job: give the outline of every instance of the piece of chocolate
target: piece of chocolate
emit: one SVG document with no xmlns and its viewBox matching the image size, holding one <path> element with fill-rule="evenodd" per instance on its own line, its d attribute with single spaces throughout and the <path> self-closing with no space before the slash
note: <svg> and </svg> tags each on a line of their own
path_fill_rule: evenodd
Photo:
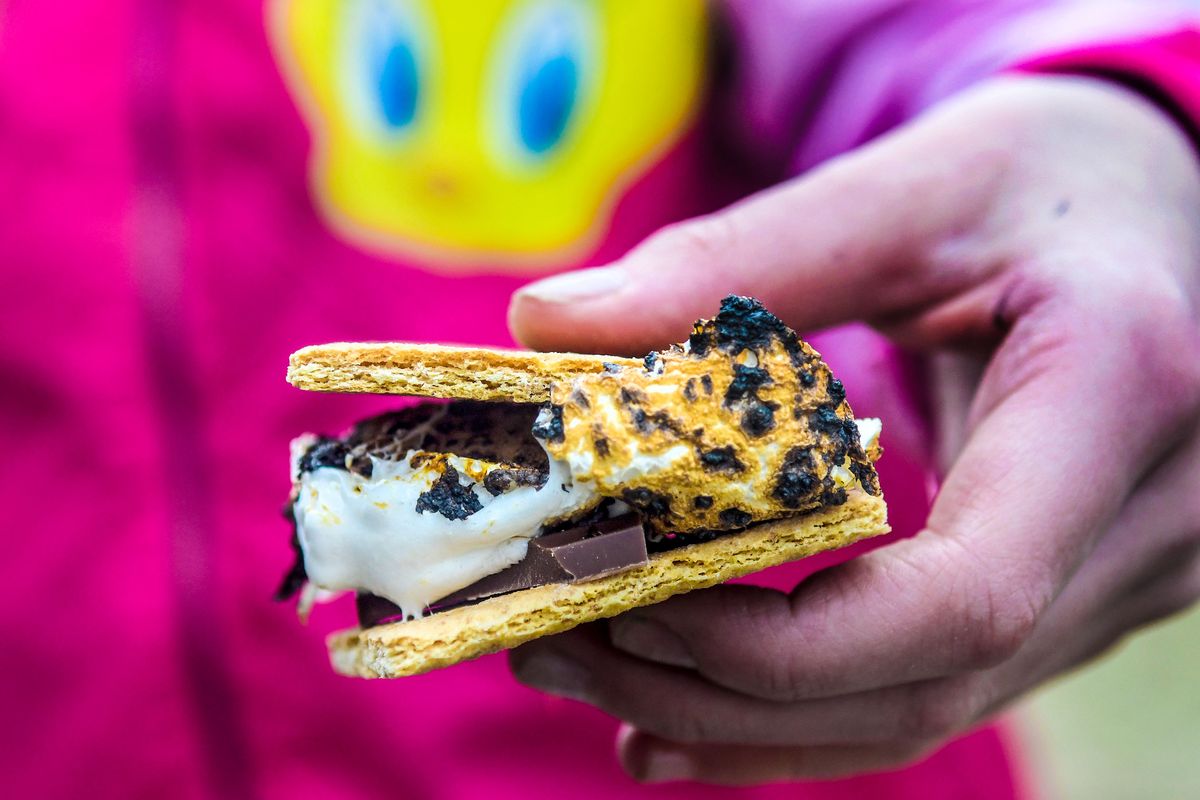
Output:
<svg viewBox="0 0 1200 800">
<path fill-rule="evenodd" d="M 400 621 L 403 617 L 401 609 L 397 605 L 386 599 L 366 592 L 358 592 L 355 597 L 357 618 L 361 627 L 367 628 L 393 621 Z"/>
<path fill-rule="evenodd" d="M 502 594 L 551 583 L 578 582 L 597 578 L 649 563 L 644 529 L 637 514 L 630 513 L 530 539 L 526 556 L 520 562 L 482 579 L 435 602 L 430 609 L 436 611 Z M 386 599 L 361 591 L 355 599 L 359 622 L 364 628 L 401 619 L 400 608 Z"/>
<path fill-rule="evenodd" d="M 500 572 L 492 574 L 434 603 L 434 608 L 467 602 L 522 589 L 558 582 L 576 582 L 602 577 L 648 562 L 644 531 L 637 514 L 626 514 L 619 517 L 531 539 L 524 559 Z"/>
</svg>

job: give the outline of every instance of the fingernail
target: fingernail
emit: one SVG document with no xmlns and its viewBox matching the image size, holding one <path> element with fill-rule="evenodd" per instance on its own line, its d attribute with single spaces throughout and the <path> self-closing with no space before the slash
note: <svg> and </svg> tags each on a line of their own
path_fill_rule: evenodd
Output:
<svg viewBox="0 0 1200 800">
<path fill-rule="evenodd" d="M 637 614 L 628 614 L 612 620 L 610 624 L 610 637 L 614 646 L 633 655 L 649 660 L 672 666 L 695 669 L 697 664 L 686 643 L 680 636 L 661 623 Z"/>
<path fill-rule="evenodd" d="M 591 299 L 616 292 L 627 283 L 627 274 L 624 269 L 616 266 L 609 266 L 572 271 L 554 276 L 525 286 L 518 291 L 518 295 L 529 297 L 545 302 L 562 304 Z"/>
<path fill-rule="evenodd" d="M 590 678 L 587 669 L 581 663 L 552 652 L 542 652 L 522 660 L 514 665 L 514 671 L 520 682 L 554 695 L 576 699 L 584 699 Z"/>
<path fill-rule="evenodd" d="M 689 757 L 680 752 L 673 750 L 652 750 L 645 755 L 642 765 L 642 773 L 637 777 L 644 782 L 651 783 L 686 780 L 692 777 L 694 773 L 692 761 Z"/>
</svg>

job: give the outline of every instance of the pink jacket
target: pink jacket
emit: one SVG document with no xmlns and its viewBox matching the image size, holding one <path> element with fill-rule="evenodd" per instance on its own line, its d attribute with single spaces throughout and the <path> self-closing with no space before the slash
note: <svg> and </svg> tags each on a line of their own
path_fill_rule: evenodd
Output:
<svg viewBox="0 0 1200 800">
<path fill-rule="evenodd" d="M 398 682 L 357 682 L 332 675 L 322 635 L 353 622 L 347 605 L 320 608 L 307 628 L 270 596 L 289 560 L 288 529 L 278 513 L 288 491 L 287 441 L 303 430 L 339 431 L 359 415 L 389 406 L 387 399 L 300 394 L 282 381 L 288 353 L 301 345 L 329 340 L 385 338 L 507 344 L 506 299 L 521 280 L 487 264 L 463 278 L 434 273 L 395 257 L 369 254 L 337 238 L 314 206 L 305 180 L 309 138 L 269 50 L 256 0 L 81 0 L 71 3 L 0 2 L 0 376 L 0 440 L 4 445 L 0 628 L 0 783 L 9 797 L 175 798 L 442 797 L 1013 797 L 1019 790 L 999 733 L 985 727 L 908 770 L 839 782 L 739 790 L 635 786 L 611 756 L 615 721 L 590 709 L 515 686 L 501 656 Z M 763 182 L 781 179 L 882 133 L 947 95 L 1030 56 L 1182 26 L 1171 2 L 903 0 L 727 0 L 722 18 L 732 32 L 732 81 L 710 115 L 621 196 L 600 246 L 583 261 L 612 259 L 661 224 L 709 209 Z M 853 327 L 818 338 L 860 414 L 884 414 L 888 453 L 881 470 L 898 536 L 914 533 L 925 513 L 922 422 L 917 403 L 894 399 L 905 368 L 877 336 Z M 761 579 L 788 586 L 827 560 L 779 569 Z M 721 132 L 736 154 L 714 159 L 713 140 Z M 1065 57 L 1055 70 L 1090 64 Z"/>
</svg>

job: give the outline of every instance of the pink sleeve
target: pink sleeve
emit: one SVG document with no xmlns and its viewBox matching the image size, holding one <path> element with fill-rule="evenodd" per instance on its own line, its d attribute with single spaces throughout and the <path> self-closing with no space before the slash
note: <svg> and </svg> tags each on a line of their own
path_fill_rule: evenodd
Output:
<svg viewBox="0 0 1200 800">
<path fill-rule="evenodd" d="M 1200 29 L 1195 24 L 1164 36 L 1130 39 L 1094 45 L 1042 56 L 1017 65 L 1015 69 L 1025 72 L 1092 75 L 1120 82 L 1151 98 L 1173 115 L 1190 133 L 1194 141 L 1200 144 Z"/>
<path fill-rule="evenodd" d="M 1178 30 L 1196 20 L 1195 4 L 1184 0 L 755 0 L 723 0 L 724 21 L 731 33 L 734 56 L 726 110 L 736 144 L 765 166 L 800 171 L 876 137 L 950 95 L 982 79 L 1043 54 L 1076 50 L 1098 42 L 1143 38 Z"/>
</svg>

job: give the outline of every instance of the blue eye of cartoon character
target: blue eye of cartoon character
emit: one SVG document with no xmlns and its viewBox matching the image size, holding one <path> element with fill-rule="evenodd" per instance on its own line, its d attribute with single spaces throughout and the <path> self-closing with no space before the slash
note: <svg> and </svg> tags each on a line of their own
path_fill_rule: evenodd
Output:
<svg viewBox="0 0 1200 800">
<path fill-rule="evenodd" d="M 351 16 L 344 50 L 350 65 L 347 98 L 358 114 L 388 132 L 398 132 L 410 126 L 418 116 L 421 97 L 420 85 L 424 51 L 417 32 L 422 28 L 417 10 L 412 3 L 397 3 L 392 0 L 361 0 L 357 4 L 346 6 Z"/>
<path fill-rule="evenodd" d="M 514 4 L 514 14 L 499 41 L 491 103 L 498 150 L 507 163 L 536 163 L 550 156 L 567 136 L 578 113 L 589 75 L 594 75 L 597 28 L 594 8 L 580 0 L 530 0 Z"/>
<path fill-rule="evenodd" d="M 393 43 L 384 56 L 378 70 L 378 96 L 381 110 L 386 121 L 391 128 L 400 128 L 409 124 L 415 116 L 418 97 L 418 78 L 416 58 L 409 44 L 401 39 Z"/>
<path fill-rule="evenodd" d="M 576 54 L 565 51 L 552 54 L 535 54 L 541 58 L 525 74 L 519 91 L 518 104 L 518 129 L 521 142 L 531 153 L 539 155 L 546 153 L 560 141 L 566 129 L 575 105 L 579 79 L 579 67 Z"/>
</svg>

